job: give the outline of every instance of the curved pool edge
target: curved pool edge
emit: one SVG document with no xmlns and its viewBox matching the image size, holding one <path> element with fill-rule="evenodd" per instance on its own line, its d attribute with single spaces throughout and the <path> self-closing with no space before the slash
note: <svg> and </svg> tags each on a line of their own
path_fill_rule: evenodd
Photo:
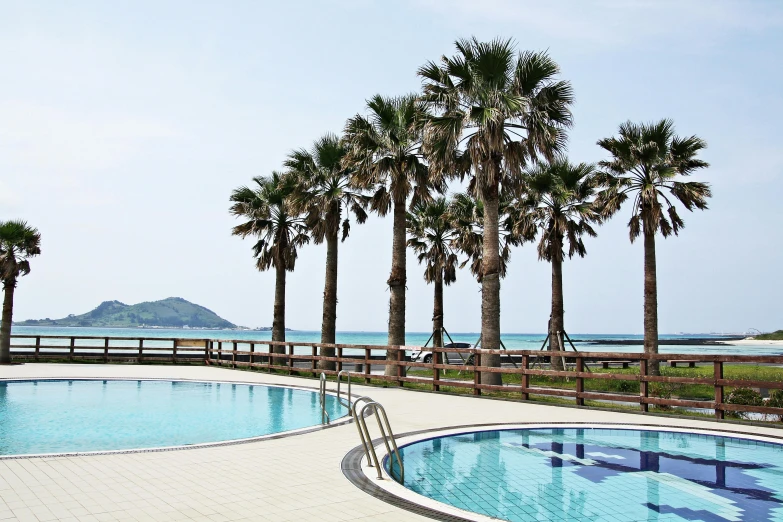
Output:
<svg viewBox="0 0 783 522">
<path fill-rule="evenodd" d="M 193 444 L 155 447 L 75 452 L 0 455 L 0 461 L 7 460 L 14 460 L 111 455 L 176 451 L 195 449 L 201 449 L 244 444 L 282 438 L 314 432 L 339 426 L 353 422 L 350 409 L 346 414 L 325 425 L 316 425 L 264 435 L 254 437 Z M 295 389 L 319 393 L 319 387 L 262 383 L 249 381 L 228 381 L 213 379 L 172 378 L 154 377 L 54 377 L 32 378 L 0 378 L 0 382 L 70 381 L 142 381 L 165 382 L 186 382 L 193 383 L 259 386 Z M 337 391 L 327 391 L 327 394 L 337 398 Z"/>
<path fill-rule="evenodd" d="M 377 480 L 374 468 L 362 465 L 365 460 L 364 448 L 360 445 L 354 448 L 345 455 L 341 463 L 342 474 L 356 487 L 375 498 L 399 508 L 437 520 L 448 522 L 479 521 L 494 521 L 503 520 L 464 510 L 432 499 L 414 492 L 391 478 L 386 470 L 385 462 L 390 457 L 386 453 L 383 439 L 378 438 L 371 441 L 376 450 L 381 455 L 383 479 Z M 670 425 L 604 422 L 515 422 L 513 423 L 491 423 L 453 426 L 421 430 L 399 434 L 395 438 L 400 449 L 416 443 L 442 437 L 488 431 L 523 429 L 568 428 L 604 428 L 698 434 L 726 437 L 783 445 L 783 436 L 767 435 L 741 431 L 705 428 L 692 428 Z"/>
</svg>

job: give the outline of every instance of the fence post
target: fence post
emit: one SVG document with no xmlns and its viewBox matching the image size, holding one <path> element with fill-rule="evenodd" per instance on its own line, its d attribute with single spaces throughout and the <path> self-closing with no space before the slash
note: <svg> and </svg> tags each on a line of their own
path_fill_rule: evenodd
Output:
<svg viewBox="0 0 783 522">
<path fill-rule="evenodd" d="M 371 350 L 365 346 L 365 361 L 364 368 L 365 380 L 365 384 L 370 384 L 370 363 L 371 359 L 370 358 L 370 354 Z"/>
<path fill-rule="evenodd" d="M 526 370 L 529 370 L 529 354 L 522 354 L 521 379 L 521 388 L 522 386 L 521 399 L 524 400 L 529 400 L 529 394 L 528 390 L 529 386 L 529 375 Z"/>
<path fill-rule="evenodd" d="M 715 415 L 716 419 L 724 419 L 725 415 L 724 410 L 720 409 L 724 401 L 724 389 L 723 385 L 718 383 L 718 380 L 724 378 L 723 371 L 723 363 L 720 361 L 714 361 L 714 377 L 715 383 L 714 387 L 715 409 Z"/>
<path fill-rule="evenodd" d="M 337 355 L 338 359 L 336 366 L 336 368 L 338 372 L 343 370 L 343 364 L 342 360 L 343 356 L 343 348 L 339 345 L 336 350 Z"/>
<path fill-rule="evenodd" d="M 647 375 L 648 364 L 648 360 L 644 358 L 640 358 L 640 407 L 641 411 L 645 412 L 649 412 L 649 404 L 645 401 L 649 397 L 648 384 L 646 379 Z"/>
<path fill-rule="evenodd" d="M 172 342 L 172 363 L 175 364 L 177 363 L 177 339 L 173 339 Z"/>
<path fill-rule="evenodd" d="M 403 376 L 403 371 L 404 367 L 401 364 L 404 354 L 404 350 L 399 349 L 398 345 L 397 358 L 397 382 L 398 386 L 403 387 L 405 383 L 401 379 Z"/>
<path fill-rule="evenodd" d="M 72 337 L 70 339 L 69 362 L 70 360 L 72 363 L 74 355 L 75 339 L 76 338 Z"/>
<path fill-rule="evenodd" d="M 205 348 L 204 359 L 206 364 L 209 364 L 209 361 L 211 361 L 211 355 L 212 341 L 205 339 Z"/>
<path fill-rule="evenodd" d="M 473 359 L 474 365 L 474 381 L 473 394 L 477 396 L 481 396 L 481 389 L 478 387 L 480 383 L 480 372 L 476 369 L 481 366 L 481 356 L 478 351 L 474 351 Z"/>
<path fill-rule="evenodd" d="M 289 345 L 288 348 L 288 359 L 287 364 L 289 369 L 288 371 L 288 375 L 293 375 L 294 359 L 290 356 L 294 355 L 294 350 L 295 346 L 293 345 Z"/>
<path fill-rule="evenodd" d="M 222 365 L 222 341 L 218 341 L 217 354 L 217 359 L 218 365 Z"/>
<path fill-rule="evenodd" d="M 317 355 L 317 350 L 318 350 L 317 346 L 314 345 L 310 348 L 312 348 L 312 358 L 311 363 L 312 377 L 316 377 L 317 371 L 316 373 L 317 363 L 316 359 Z"/>
<path fill-rule="evenodd" d="M 252 370 L 254 362 L 254 351 L 255 343 L 251 342 L 249 344 L 250 349 L 249 360 L 249 364 L 248 368 Z"/>
<path fill-rule="evenodd" d="M 109 356 L 109 347 L 110 339 L 111 338 L 108 337 L 104 338 L 104 362 L 108 364 Z"/>
<path fill-rule="evenodd" d="M 433 373 L 433 391 L 440 391 L 440 385 L 435 383 L 440 380 L 440 369 L 435 366 L 440 364 L 441 356 L 440 348 L 434 345 L 431 359 L 433 367 L 432 371 Z"/>
<path fill-rule="evenodd" d="M 36 336 L 35 353 L 34 359 L 37 361 L 39 360 L 40 344 L 40 336 Z"/>
<path fill-rule="evenodd" d="M 583 358 L 577 354 L 575 362 L 577 375 L 576 380 L 576 406 L 584 406 L 584 399 L 581 395 L 583 394 L 584 390 L 584 378 L 580 374 L 584 371 L 583 362 Z"/>
<path fill-rule="evenodd" d="M 143 339 L 139 339 L 138 354 L 138 363 L 142 363 L 143 359 Z"/>
</svg>

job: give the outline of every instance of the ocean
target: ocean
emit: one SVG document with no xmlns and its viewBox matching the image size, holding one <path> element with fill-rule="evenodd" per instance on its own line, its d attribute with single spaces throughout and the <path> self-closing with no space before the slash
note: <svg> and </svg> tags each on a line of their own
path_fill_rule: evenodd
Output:
<svg viewBox="0 0 783 522">
<path fill-rule="evenodd" d="M 126 337 L 204 339 L 248 341 L 271 340 L 271 331 L 174 329 L 156 328 L 111 328 L 14 326 L 11 334 L 29 336 L 45 335 L 66 336 Z M 660 339 L 660 353 L 743 355 L 783 355 L 783 347 L 764 345 L 667 345 L 666 340 L 720 337 L 707 334 L 687 334 L 677 335 L 661 334 Z M 631 334 L 584 334 L 574 333 L 569 335 L 578 351 L 597 351 L 635 353 L 642 352 L 642 345 L 603 344 L 586 342 L 593 340 L 641 340 L 644 336 Z M 500 338 L 507 349 L 534 350 L 541 349 L 546 333 L 503 333 Z M 342 344 L 369 345 L 383 346 L 387 341 L 387 332 L 337 332 L 336 342 Z M 316 343 L 320 341 L 320 331 L 290 331 L 286 333 L 286 341 L 302 343 Z M 407 332 L 405 343 L 409 346 L 423 346 L 430 336 L 429 332 Z M 474 344 L 479 340 L 479 332 L 449 332 L 453 341 Z"/>
</svg>

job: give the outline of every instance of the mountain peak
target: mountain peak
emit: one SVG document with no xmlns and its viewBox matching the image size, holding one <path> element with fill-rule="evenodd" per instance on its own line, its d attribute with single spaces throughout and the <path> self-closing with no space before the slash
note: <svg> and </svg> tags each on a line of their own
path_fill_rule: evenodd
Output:
<svg viewBox="0 0 783 522">
<path fill-rule="evenodd" d="M 169 327 L 181 327 L 186 326 L 198 328 L 233 328 L 237 326 L 220 317 L 209 309 L 179 297 L 170 297 L 158 301 L 144 302 L 133 305 L 128 305 L 117 300 L 103 302 L 91 311 L 81 315 L 70 315 L 66 318 L 54 320 L 31 320 L 14 323 L 23 326 L 70 326 L 93 327 L 133 327 L 146 326 Z"/>
</svg>

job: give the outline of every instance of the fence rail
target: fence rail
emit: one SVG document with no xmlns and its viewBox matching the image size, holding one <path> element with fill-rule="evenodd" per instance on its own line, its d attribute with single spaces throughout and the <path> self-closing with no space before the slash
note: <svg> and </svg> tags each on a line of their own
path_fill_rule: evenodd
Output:
<svg viewBox="0 0 783 522">
<path fill-rule="evenodd" d="M 78 336 L 12 335 L 12 356 L 17 360 L 66 360 L 70 361 L 194 363 L 284 371 L 288 373 L 337 375 L 347 365 L 353 365 L 367 384 L 372 380 L 390 382 L 404 387 L 405 383 L 423 385 L 437 392 L 442 387 L 468 388 L 475 396 L 487 392 L 501 392 L 526 401 L 532 395 L 572 398 L 576 405 L 584 406 L 586 400 L 638 404 L 641 411 L 648 411 L 650 405 L 714 410 L 716 418 L 723 419 L 726 412 L 748 412 L 783 416 L 783 408 L 725 403 L 726 388 L 746 387 L 773 390 L 783 389 L 783 381 L 725 379 L 724 363 L 741 363 L 783 365 L 783 356 L 658 354 L 603 352 L 544 352 L 536 350 L 490 350 L 470 348 L 431 348 L 432 362 L 413 362 L 406 357 L 406 352 L 422 350 L 416 346 L 389 346 L 211 339 Z M 649 362 L 654 360 L 712 363 L 714 375 L 707 377 L 653 376 L 648 373 Z M 715 390 L 711 401 L 652 395 L 650 385 L 656 383 L 709 385 Z M 585 382 L 596 379 L 631 381 L 639 384 L 639 394 L 585 391 Z M 600 367 L 607 363 L 624 361 L 639 365 L 639 374 L 602 373 Z M 532 361 L 541 362 L 543 357 L 561 358 L 573 366 L 573 370 L 558 371 L 531 367 Z M 531 376 L 574 379 L 575 389 L 551 386 L 531 386 Z M 490 385 L 481 383 L 481 373 L 511 374 L 519 376 L 519 384 Z M 491 367 L 481 366 L 483 355 L 497 355 L 514 362 L 513 366 Z M 473 380 L 445 379 L 441 373 L 446 370 L 473 372 Z M 408 369 L 432 370 L 432 377 L 408 376 Z M 393 367 L 393 375 L 371 373 L 371 366 Z M 449 352 L 469 357 L 461 364 L 449 363 Z M 320 361 L 335 362 L 333 370 L 317 368 Z M 335 349 L 335 356 L 322 355 L 324 348 Z M 390 359 L 377 353 L 391 353 Z"/>
</svg>

